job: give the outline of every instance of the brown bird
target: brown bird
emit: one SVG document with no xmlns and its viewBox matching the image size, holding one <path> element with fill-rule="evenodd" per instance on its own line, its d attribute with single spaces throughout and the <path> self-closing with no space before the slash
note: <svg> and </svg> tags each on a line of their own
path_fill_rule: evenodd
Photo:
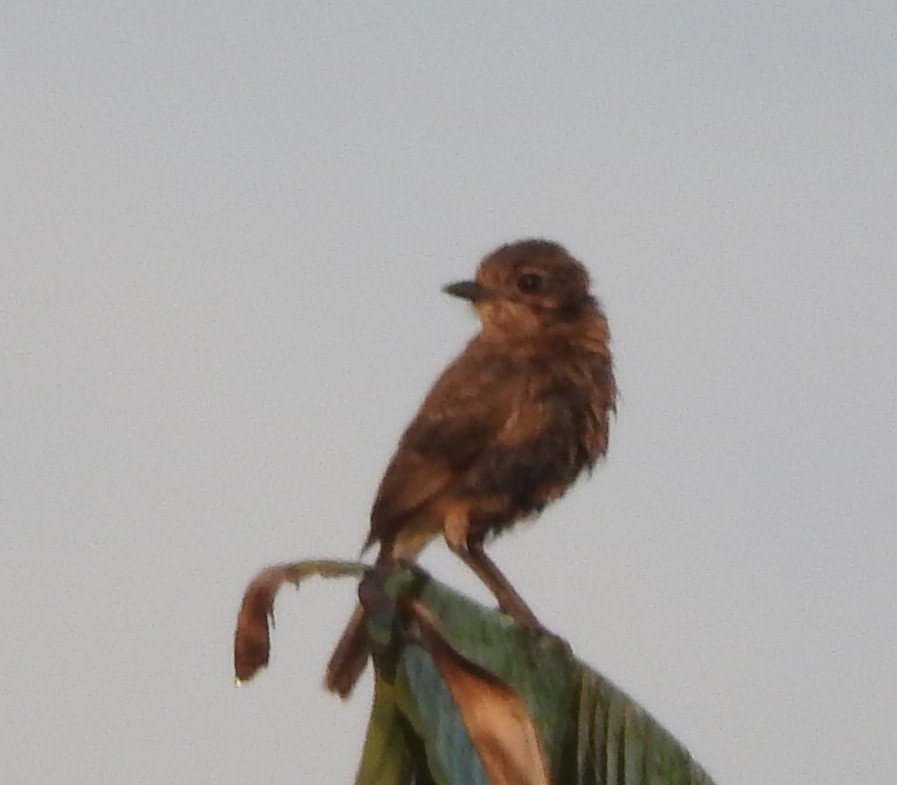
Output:
<svg viewBox="0 0 897 785">
<path fill-rule="evenodd" d="M 501 609 L 523 624 L 539 628 L 535 616 L 483 549 L 484 540 L 537 513 L 565 492 L 584 469 L 590 469 L 607 450 L 609 417 L 614 410 L 616 393 L 607 321 L 598 301 L 590 294 L 588 272 L 562 246 L 545 240 L 527 240 L 502 246 L 481 261 L 474 280 L 448 285 L 443 291 L 471 302 L 482 324 L 481 331 L 439 377 L 403 435 L 382 480 L 371 513 L 371 525 L 365 548 L 380 542 L 378 565 L 414 559 L 423 547 L 439 534 L 495 595 Z M 369 653 L 362 608 L 358 605 L 327 666 L 325 687 L 347 698 L 365 666 Z"/>
</svg>

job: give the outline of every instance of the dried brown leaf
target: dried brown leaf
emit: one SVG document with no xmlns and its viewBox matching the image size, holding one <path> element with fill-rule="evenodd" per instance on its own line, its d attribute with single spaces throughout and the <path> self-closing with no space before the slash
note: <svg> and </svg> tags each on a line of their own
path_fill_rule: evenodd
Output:
<svg viewBox="0 0 897 785">
<path fill-rule="evenodd" d="M 413 601 L 408 603 L 419 624 L 424 645 L 438 668 L 452 696 L 464 724 L 492 785 L 551 785 L 545 753 L 538 732 L 523 700 L 490 672 L 464 657 L 446 641 L 433 617 L 421 603 Z"/>
<path fill-rule="evenodd" d="M 276 595 L 283 584 L 288 582 L 297 586 L 304 578 L 314 575 L 327 578 L 352 576 L 359 579 L 367 569 L 366 565 L 356 562 L 333 560 L 309 560 L 272 566 L 259 573 L 248 586 L 244 594 L 236 625 L 234 644 L 234 668 L 237 685 L 250 680 L 259 669 L 268 665 L 270 648 L 269 618 L 273 627 L 273 608 Z"/>
<path fill-rule="evenodd" d="M 269 662 L 270 642 L 269 619 L 272 625 L 274 621 L 273 608 L 276 595 L 283 584 L 287 582 L 297 585 L 303 576 L 303 572 L 294 565 L 278 565 L 265 569 L 252 580 L 244 594 L 237 620 L 234 642 L 234 667 L 236 682 L 240 684 L 251 679 L 259 669 L 266 666 Z"/>
</svg>

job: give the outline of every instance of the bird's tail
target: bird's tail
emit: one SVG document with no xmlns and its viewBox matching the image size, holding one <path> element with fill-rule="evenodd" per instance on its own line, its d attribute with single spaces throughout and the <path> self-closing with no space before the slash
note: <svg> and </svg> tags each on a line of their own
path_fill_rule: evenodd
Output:
<svg viewBox="0 0 897 785">
<path fill-rule="evenodd" d="M 370 649 L 365 628 L 365 616 L 362 606 L 358 603 L 327 665 L 324 683 L 325 688 L 345 699 L 350 695 L 365 667 L 370 653 Z"/>
</svg>

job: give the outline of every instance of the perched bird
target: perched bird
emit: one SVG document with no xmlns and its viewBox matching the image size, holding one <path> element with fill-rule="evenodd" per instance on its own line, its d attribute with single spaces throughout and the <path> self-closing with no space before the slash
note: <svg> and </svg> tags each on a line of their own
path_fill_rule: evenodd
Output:
<svg viewBox="0 0 897 785">
<path fill-rule="evenodd" d="M 379 542 L 378 565 L 414 559 L 426 544 L 441 533 L 451 550 L 470 566 L 496 597 L 502 610 L 524 624 L 538 628 L 538 620 L 483 549 L 484 540 L 535 514 L 563 494 L 584 469 L 590 469 L 607 450 L 609 418 L 615 407 L 616 392 L 607 319 L 590 290 L 588 272 L 560 244 L 536 239 L 504 245 L 481 260 L 475 279 L 445 286 L 445 293 L 470 301 L 481 322 L 481 330 L 437 380 L 403 435 L 381 482 L 372 510 L 366 548 Z M 324 686 L 346 698 L 366 665 L 369 652 L 362 609 L 358 605 L 328 664 Z"/>
</svg>

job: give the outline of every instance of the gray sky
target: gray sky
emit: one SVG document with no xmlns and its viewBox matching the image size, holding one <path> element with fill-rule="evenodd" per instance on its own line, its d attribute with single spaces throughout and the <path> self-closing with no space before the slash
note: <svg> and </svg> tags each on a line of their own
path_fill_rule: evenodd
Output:
<svg viewBox="0 0 897 785">
<path fill-rule="evenodd" d="M 0 527 L 0 779 L 5 783 L 277 783 L 351 781 L 367 716 L 369 681 L 349 705 L 322 693 L 322 667 L 352 605 L 352 585 L 316 582 L 280 598 L 272 667 L 245 690 L 231 686 L 231 633 L 240 593 L 255 570 L 273 561 L 314 556 L 353 557 L 365 536 L 370 500 L 396 439 L 432 379 L 475 329 L 475 318 L 438 288 L 471 273 L 479 257 L 504 241 L 537 234 L 561 241 L 590 266 L 613 327 L 622 399 L 607 462 L 539 521 L 496 543 L 490 550 L 543 620 L 646 706 L 724 783 L 888 783 L 897 779 L 893 733 L 897 717 L 897 509 L 894 392 L 897 379 L 897 6 L 884 3 L 372 3 L 346 12 L 327 2 L 5 3 L 0 30 L 1 223 L 0 228 Z M 486 593 L 438 544 L 423 560 L 438 576 L 486 601 Z"/>
</svg>

